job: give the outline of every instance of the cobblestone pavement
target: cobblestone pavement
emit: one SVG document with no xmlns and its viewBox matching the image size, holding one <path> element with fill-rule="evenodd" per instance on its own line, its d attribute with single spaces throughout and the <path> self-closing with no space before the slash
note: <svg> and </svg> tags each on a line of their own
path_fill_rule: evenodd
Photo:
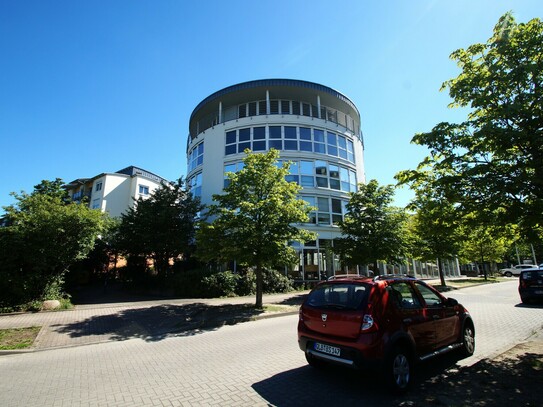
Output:
<svg viewBox="0 0 543 407">
<path fill-rule="evenodd" d="M 21 313 L 0 315 L 0 329 L 38 326 L 42 327 L 31 351 L 48 349 L 138 338 L 158 340 L 182 332 L 188 332 L 212 326 L 217 326 L 275 316 L 279 313 L 269 312 L 258 312 L 247 305 L 254 304 L 255 298 L 252 296 L 220 299 L 195 299 L 161 300 L 120 303 L 78 305 L 73 310 L 30 313 Z M 264 304 L 300 304 L 306 292 L 296 292 L 285 294 L 264 295 L 263 300 Z M 0 351 L 0 355 L 11 353 L 21 353 L 21 351 Z M 286 313 L 297 313 L 297 309 L 293 308 Z"/>
<path fill-rule="evenodd" d="M 203 405 L 238 406 L 361 405 L 391 405 L 395 402 L 371 380 L 362 379 L 348 370 L 321 371 L 308 367 L 296 341 L 296 315 L 215 328 L 202 325 L 207 307 L 215 306 L 224 312 L 222 321 L 227 321 L 232 308 L 245 302 L 251 303 L 253 298 L 242 299 L 193 302 L 173 301 L 142 304 L 119 304 L 99 308 L 81 307 L 74 311 L 0 316 L 0 327 L 28 323 L 24 315 L 40 319 L 54 332 L 37 339 L 43 340 L 47 337 L 68 337 L 68 347 L 54 348 L 38 352 L 0 356 L 0 406 L 168 406 Z M 516 281 L 487 286 L 468 288 L 447 293 L 468 306 L 475 320 L 477 335 L 476 355 L 460 362 L 469 364 L 495 355 L 541 331 L 543 307 L 519 305 Z M 296 296 L 265 296 L 265 302 L 289 303 L 300 301 Z M 163 319 L 181 322 L 176 333 L 171 333 L 171 326 L 159 323 Z M 80 339 L 85 343 L 90 343 L 89 339 L 107 343 L 85 346 L 69 346 Z M 161 325 L 162 333 L 153 329 L 154 325 Z M 252 319 L 253 314 L 241 316 L 247 320 Z"/>
</svg>

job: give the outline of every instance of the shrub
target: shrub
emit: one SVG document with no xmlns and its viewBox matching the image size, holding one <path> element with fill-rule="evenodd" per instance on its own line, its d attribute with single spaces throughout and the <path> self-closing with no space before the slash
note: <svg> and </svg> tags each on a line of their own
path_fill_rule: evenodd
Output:
<svg viewBox="0 0 543 407">
<path fill-rule="evenodd" d="M 215 272 L 211 270 L 199 269 L 179 272 L 173 272 L 171 276 L 168 276 L 167 283 L 173 290 L 174 296 L 182 298 L 200 298 L 207 297 L 207 287 L 203 280 Z"/>
<path fill-rule="evenodd" d="M 282 293 L 294 290 L 292 280 L 283 274 L 275 270 L 263 269 L 263 293 Z"/>
<path fill-rule="evenodd" d="M 237 281 L 236 294 L 240 296 L 246 296 L 251 295 L 256 293 L 256 276 L 254 272 L 250 269 L 242 269 L 239 273 L 239 277 Z"/>
<path fill-rule="evenodd" d="M 206 294 L 211 297 L 236 296 L 236 291 L 237 283 L 239 279 L 239 275 L 234 273 L 230 271 L 226 271 L 222 272 L 219 272 L 203 278 L 202 282 L 206 288 Z"/>
</svg>

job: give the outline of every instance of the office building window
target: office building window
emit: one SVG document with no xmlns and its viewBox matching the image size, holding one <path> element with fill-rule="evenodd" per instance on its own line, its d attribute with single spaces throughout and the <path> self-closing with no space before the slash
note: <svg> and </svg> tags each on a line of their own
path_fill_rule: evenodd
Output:
<svg viewBox="0 0 543 407">
<path fill-rule="evenodd" d="M 344 135 L 316 128 L 289 126 L 261 126 L 259 127 L 250 127 L 227 131 L 225 135 L 225 155 L 230 155 L 242 153 L 247 149 L 254 151 L 265 151 L 272 148 L 281 151 L 295 151 L 310 152 L 337 157 L 348 161 L 354 163 L 354 142 Z M 203 157 L 196 156 L 195 152 L 194 159 L 199 159 L 193 163 L 197 166 L 203 161 Z"/>
<path fill-rule="evenodd" d="M 199 166 L 203 164 L 204 144 L 203 142 L 193 148 L 189 153 L 188 172 L 190 172 L 197 168 Z"/>
<path fill-rule="evenodd" d="M 343 220 L 346 213 L 346 206 L 349 200 L 329 197 L 313 196 L 302 195 L 300 198 L 308 203 L 314 210 L 309 215 L 309 219 L 308 223 L 324 225 L 336 225 Z"/>
</svg>

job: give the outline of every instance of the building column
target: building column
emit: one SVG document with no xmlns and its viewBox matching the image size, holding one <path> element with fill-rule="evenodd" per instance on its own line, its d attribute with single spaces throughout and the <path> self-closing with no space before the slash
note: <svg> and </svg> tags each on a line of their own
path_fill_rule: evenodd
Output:
<svg viewBox="0 0 543 407">
<path fill-rule="evenodd" d="M 223 101 L 219 102 L 219 107 L 218 118 L 218 122 L 219 124 L 223 122 L 222 119 L 222 102 Z"/>
<path fill-rule="evenodd" d="M 270 91 L 266 90 L 266 114 L 269 115 L 270 115 L 270 101 L 269 92 Z"/>
</svg>

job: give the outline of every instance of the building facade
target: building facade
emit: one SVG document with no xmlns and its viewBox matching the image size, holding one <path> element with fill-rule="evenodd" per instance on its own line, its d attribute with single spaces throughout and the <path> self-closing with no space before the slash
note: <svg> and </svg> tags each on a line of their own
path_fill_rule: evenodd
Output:
<svg viewBox="0 0 543 407">
<path fill-rule="evenodd" d="M 337 224 L 345 214 L 350 192 L 356 191 L 357 184 L 365 182 L 363 137 L 360 128 L 360 115 L 356 106 L 349 98 L 337 91 L 322 85 L 306 81 L 282 79 L 268 79 L 240 83 L 215 92 L 197 105 L 191 115 L 187 145 L 187 180 L 194 195 L 199 196 L 203 204 L 212 204 L 212 195 L 222 193 L 226 172 L 235 172 L 241 168 L 245 148 L 257 153 L 273 148 L 279 151 L 281 160 L 291 161 L 289 180 L 303 186 L 299 197 L 318 209 L 311 213 L 309 222 L 303 227 L 317 233 L 318 239 L 297 248 L 300 259 L 299 265 L 288 272 L 295 279 L 312 280 L 342 272 L 337 256 L 333 252 L 333 240 L 341 235 Z"/>
<path fill-rule="evenodd" d="M 64 186 L 72 200 L 79 201 L 86 198 L 89 203 L 89 207 L 106 212 L 113 217 L 119 217 L 135 204 L 137 199 L 141 197 L 146 198 L 157 188 L 163 183 L 168 182 L 161 177 L 150 172 L 134 166 L 130 166 L 114 173 L 102 173 L 91 178 L 79 178 L 69 183 Z"/>
</svg>

